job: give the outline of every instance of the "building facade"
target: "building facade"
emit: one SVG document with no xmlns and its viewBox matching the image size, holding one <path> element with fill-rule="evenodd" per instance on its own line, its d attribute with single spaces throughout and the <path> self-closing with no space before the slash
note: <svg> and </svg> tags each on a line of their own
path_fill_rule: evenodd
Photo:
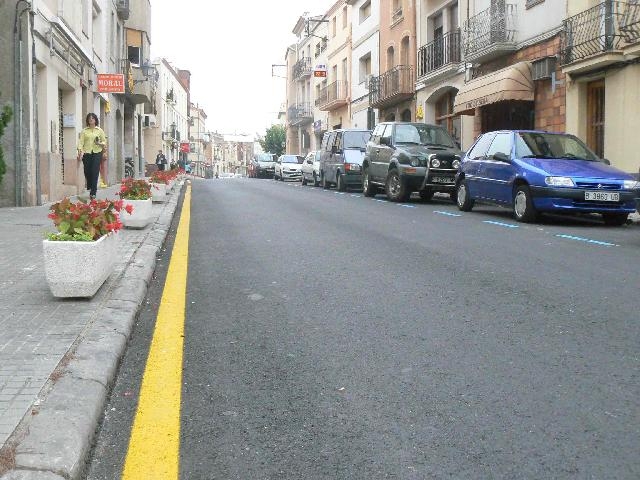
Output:
<svg viewBox="0 0 640 480">
<path fill-rule="evenodd" d="M 189 142 L 189 93 L 179 73 L 166 59 L 160 58 L 152 61 L 157 73 L 157 92 L 156 96 L 157 108 L 156 114 L 148 120 L 148 127 L 144 130 L 145 140 L 145 157 L 148 169 L 153 169 L 156 155 L 161 151 L 170 163 L 175 163 L 184 167 L 190 147 Z"/>
<path fill-rule="evenodd" d="M 377 121 L 376 110 L 371 107 L 369 100 L 369 88 L 372 78 L 376 78 L 380 75 L 379 64 L 379 46 L 380 0 L 347 0 L 347 5 L 351 6 L 352 40 L 351 73 L 350 79 L 351 115 L 350 123 L 353 128 L 364 128 L 373 129 Z"/>
<path fill-rule="evenodd" d="M 210 134 L 206 129 L 206 122 L 207 116 L 203 108 L 201 108 L 196 104 L 190 103 L 189 131 L 189 147 L 188 160 L 191 165 L 193 174 L 197 176 L 204 177 L 206 172 L 207 164 L 205 153 L 208 147 L 211 142 L 210 138 Z"/>
<path fill-rule="evenodd" d="M 559 57 L 566 84 L 566 130 L 584 140 L 600 156 L 608 159 L 613 165 L 630 173 L 638 174 L 640 167 L 640 158 L 637 153 L 640 146 L 640 138 L 637 134 L 640 127 L 640 2 L 632 0 L 622 1 L 603 1 L 573 0 L 568 3 L 567 17 L 564 22 Z"/>
</svg>

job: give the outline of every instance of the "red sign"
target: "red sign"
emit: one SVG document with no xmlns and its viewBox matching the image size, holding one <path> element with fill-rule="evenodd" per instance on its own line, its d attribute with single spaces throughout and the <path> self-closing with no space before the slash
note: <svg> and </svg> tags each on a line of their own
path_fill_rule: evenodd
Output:
<svg viewBox="0 0 640 480">
<path fill-rule="evenodd" d="M 101 93 L 118 93 L 125 94 L 125 87 L 124 74 L 97 74 L 97 91 Z"/>
<path fill-rule="evenodd" d="M 322 78 L 327 77 L 327 71 L 325 70 L 314 70 L 314 77 L 320 77 Z"/>
<path fill-rule="evenodd" d="M 190 144 L 187 142 L 182 142 L 180 145 L 180 151 L 186 153 L 190 153 Z"/>
</svg>

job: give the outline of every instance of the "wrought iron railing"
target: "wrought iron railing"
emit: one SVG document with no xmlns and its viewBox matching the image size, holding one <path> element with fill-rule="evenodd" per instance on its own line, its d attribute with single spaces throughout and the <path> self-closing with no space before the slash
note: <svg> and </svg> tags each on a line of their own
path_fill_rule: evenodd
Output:
<svg viewBox="0 0 640 480">
<path fill-rule="evenodd" d="M 459 28 L 444 35 L 421 47 L 418 51 L 418 57 L 417 72 L 418 78 L 423 76 L 445 65 L 451 64 L 460 63 L 461 59 L 461 46 L 460 41 L 461 37 Z"/>
<path fill-rule="evenodd" d="M 312 63 L 310 57 L 303 57 L 294 64 L 293 69 L 293 79 L 297 79 L 304 76 L 310 75 L 312 72 Z"/>
<path fill-rule="evenodd" d="M 369 86 L 370 102 L 373 106 L 382 104 L 391 99 L 399 96 L 403 97 L 415 94 L 415 84 L 414 71 L 412 67 L 407 65 L 399 65 L 377 77 L 372 78 Z"/>
<path fill-rule="evenodd" d="M 563 64 L 567 64 L 579 60 L 601 53 L 618 49 L 625 43 L 634 43 L 640 39 L 640 4 L 636 3 L 608 0 L 564 20 L 563 27 L 561 53 L 561 60 Z"/>
<path fill-rule="evenodd" d="M 287 117 L 289 124 L 294 125 L 305 123 L 311 123 L 313 120 L 313 111 L 310 103 L 306 102 L 307 103 L 300 103 L 290 106 L 287 111 Z"/>
<path fill-rule="evenodd" d="M 403 11 L 402 7 L 400 7 L 395 11 L 393 12 L 392 17 L 392 23 L 393 23 L 399 20 L 403 15 Z"/>
<path fill-rule="evenodd" d="M 516 37 L 516 4 L 507 3 L 503 0 L 497 0 L 491 3 L 491 7 L 468 19 L 464 25 L 464 53 L 465 57 L 473 56 L 473 54 L 494 44 L 515 43 Z"/>
<path fill-rule="evenodd" d="M 315 101 L 315 105 L 318 107 L 322 107 L 327 106 L 333 103 L 339 103 L 346 102 L 348 89 L 348 82 L 344 81 L 336 81 L 330 84 L 329 84 L 320 90 L 318 97 Z"/>
</svg>

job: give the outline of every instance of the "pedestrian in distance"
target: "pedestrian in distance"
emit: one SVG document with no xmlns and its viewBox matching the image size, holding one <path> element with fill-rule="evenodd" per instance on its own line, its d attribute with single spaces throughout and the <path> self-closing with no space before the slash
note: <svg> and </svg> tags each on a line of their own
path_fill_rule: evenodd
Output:
<svg viewBox="0 0 640 480">
<path fill-rule="evenodd" d="M 160 149 L 157 154 L 155 162 L 158 168 L 158 170 L 163 171 L 165 170 L 165 167 L 167 163 L 167 160 L 165 156 Z"/>
<path fill-rule="evenodd" d="M 99 126 L 99 120 L 95 113 L 88 113 L 85 120 L 86 126 L 79 134 L 78 145 L 77 149 L 78 153 L 77 160 L 83 162 L 85 180 L 87 189 L 89 189 L 90 199 L 95 199 L 97 190 L 99 173 L 104 151 L 106 147 L 106 137 L 104 132 Z"/>
</svg>

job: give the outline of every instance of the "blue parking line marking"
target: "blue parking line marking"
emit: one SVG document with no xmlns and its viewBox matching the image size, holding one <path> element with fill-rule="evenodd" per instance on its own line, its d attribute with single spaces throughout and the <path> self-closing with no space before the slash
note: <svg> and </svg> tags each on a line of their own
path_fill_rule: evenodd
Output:
<svg viewBox="0 0 640 480">
<path fill-rule="evenodd" d="M 456 217 L 460 217 L 463 215 L 459 214 L 442 211 L 435 211 L 432 213 L 449 216 Z"/>
<path fill-rule="evenodd" d="M 351 194 L 350 196 L 352 197 L 359 198 L 361 197 L 361 195 L 355 194 Z"/>
<path fill-rule="evenodd" d="M 387 203 L 387 201 L 386 200 L 378 199 L 373 199 L 377 202 Z"/>
<path fill-rule="evenodd" d="M 334 192 L 335 194 L 339 195 L 343 195 L 346 193 L 342 192 Z"/>
<path fill-rule="evenodd" d="M 416 208 L 415 205 L 403 204 L 398 204 L 398 206 L 408 208 Z"/>
<path fill-rule="evenodd" d="M 519 228 L 519 226 L 517 225 L 506 223 L 494 221 L 483 221 L 483 223 L 486 223 L 494 225 L 501 226 L 509 228 Z"/>
<path fill-rule="evenodd" d="M 618 245 L 608 242 L 594 240 L 570 235 L 562 234 L 556 234 L 557 237 L 567 239 L 579 241 L 598 245 L 607 246 L 618 246 Z"/>
</svg>

